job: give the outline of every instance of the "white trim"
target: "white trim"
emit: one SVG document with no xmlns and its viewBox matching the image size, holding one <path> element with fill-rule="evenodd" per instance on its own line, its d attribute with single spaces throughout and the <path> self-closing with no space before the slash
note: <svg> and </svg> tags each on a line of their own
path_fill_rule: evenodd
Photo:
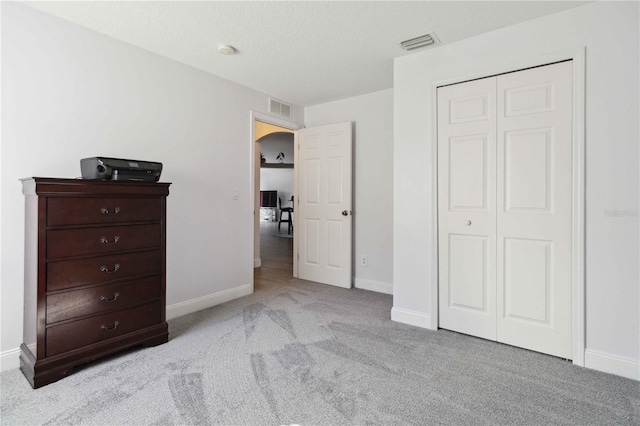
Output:
<svg viewBox="0 0 640 426">
<path fill-rule="evenodd" d="M 196 312 L 205 309 L 254 293 L 252 284 L 247 284 L 237 287 L 186 301 L 171 305 L 166 307 L 166 314 L 167 320 L 169 320 Z"/>
<path fill-rule="evenodd" d="M 439 326 L 439 259 L 438 242 L 439 234 L 438 203 L 438 115 L 437 88 L 439 84 L 432 81 L 430 98 L 432 115 L 432 145 L 432 166 L 431 170 L 432 176 L 432 228 L 433 241 L 432 260 L 433 270 L 431 292 L 431 322 L 429 328 L 433 330 L 438 330 Z"/>
<path fill-rule="evenodd" d="M 298 123 L 291 121 L 274 117 L 273 116 L 255 111 L 251 110 L 251 123 L 252 127 L 255 120 L 261 121 L 261 122 L 277 126 L 286 128 L 294 131 L 304 127 Z M 252 137 L 253 135 L 253 129 L 252 131 Z"/>
<path fill-rule="evenodd" d="M 297 202 L 299 206 L 299 193 L 298 176 L 299 168 L 295 165 L 299 164 L 299 132 L 295 130 L 294 135 L 294 164 L 293 177 L 294 181 L 293 183 L 294 211 L 299 212 L 299 209 L 297 205 L 294 204 Z M 294 232 L 293 245 L 293 277 L 298 279 L 298 265 L 299 261 L 298 238 L 300 228 L 297 228 L 299 232 Z M 298 226 L 300 222 L 296 222 L 296 226 Z"/>
<path fill-rule="evenodd" d="M 380 293 L 388 294 L 393 295 L 393 284 L 374 280 L 363 279 L 361 278 L 354 278 L 354 287 L 360 289 L 372 291 Z"/>
<path fill-rule="evenodd" d="M 573 363 L 580 366 L 585 365 L 585 243 L 585 123 L 585 98 L 586 48 L 583 46 L 530 58 L 512 61 L 508 63 L 494 64 L 461 76 L 431 82 L 430 100 L 432 107 L 432 144 L 433 154 L 432 159 L 433 227 L 433 284 L 431 294 L 431 318 L 430 329 L 438 329 L 438 223 L 437 214 L 438 210 L 437 195 L 438 186 L 437 175 L 437 87 L 529 68 L 566 60 L 573 60 L 573 149 L 572 208 L 572 293 L 572 345 Z"/>
<path fill-rule="evenodd" d="M 258 268 L 261 267 L 261 258 L 255 258 L 253 264 L 254 268 Z"/>
<path fill-rule="evenodd" d="M 20 353 L 20 348 L 16 348 L 0 353 L 0 371 L 3 372 L 12 369 L 19 368 L 20 363 L 19 359 Z"/>
<path fill-rule="evenodd" d="M 589 349 L 586 349 L 584 353 L 584 367 L 605 372 L 640 381 L 640 361 L 617 356 Z"/>
<path fill-rule="evenodd" d="M 585 238 L 586 234 L 585 213 L 585 196 L 586 192 L 585 179 L 585 128 L 586 124 L 585 103 L 586 83 L 585 85 L 586 63 L 585 47 L 577 49 L 572 56 L 573 64 L 573 166 L 572 233 L 573 262 L 572 269 L 573 291 L 572 307 L 573 311 L 573 328 L 572 333 L 573 337 L 572 358 L 574 365 L 585 366 L 586 331 L 585 288 Z"/>
<path fill-rule="evenodd" d="M 394 321 L 406 324 L 423 328 L 437 330 L 432 328 L 431 329 L 432 320 L 430 315 L 415 311 L 399 308 L 393 307 L 391 311 L 391 320 Z"/>
</svg>

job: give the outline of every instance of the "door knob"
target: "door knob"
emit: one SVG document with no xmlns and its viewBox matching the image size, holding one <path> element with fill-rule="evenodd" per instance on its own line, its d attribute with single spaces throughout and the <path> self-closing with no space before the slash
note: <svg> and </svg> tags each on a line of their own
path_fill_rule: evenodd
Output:
<svg viewBox="0 0 640 426">
<path fill-rule="evenodd" d="M 344 216 L 348 216 L 348 211 L 346 210 L 344 210 L 340 213 Z"/>
<path fill-rule="evenodd" d="M 473 223 L 469 220 L 467 220 L 466 225 L 469 226 Z"/>
</svg>

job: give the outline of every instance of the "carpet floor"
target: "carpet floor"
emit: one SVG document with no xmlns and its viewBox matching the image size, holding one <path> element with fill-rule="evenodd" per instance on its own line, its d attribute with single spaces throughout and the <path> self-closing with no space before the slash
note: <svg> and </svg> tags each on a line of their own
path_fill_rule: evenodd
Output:
<svg viewBox="0 0 640 426">
<path fill-rule="evenodd" d="M 261 288 L 253 295 L 170 321 L 170 342 L 157 347 L 133 350 L 78 368 L 71 376 L 34 391 L 18 369 L 0 373 L 1 424 L 6 425 L 284 425 L 289 424 L 312 425 L 551 425 L 640 425 L 640 382 L 579 367 L 564 360 L 443 330 L 434 332 L 389 321 L 392 296 L 359 290 L 346 290 L 293 279 Z"/>
</svg>

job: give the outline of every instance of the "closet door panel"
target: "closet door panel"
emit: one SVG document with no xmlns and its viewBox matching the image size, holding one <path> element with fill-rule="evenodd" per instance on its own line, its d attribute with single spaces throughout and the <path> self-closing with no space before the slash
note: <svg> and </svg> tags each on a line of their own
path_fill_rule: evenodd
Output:
<svg viewBox="0 0 640 426">
<path fill-rule="evenodd" d="M 572 62 L 565 62 L 498 76 L 497 83 L 497 340 L 502 342 L 566 358 L 571 358 L 572 337 L 571 332 L 571 294 L 572 110 Z"/>
<path fill-rule="evenodd" d="M 504 213 L 551 213 L 553 205 L 552 187 L 554 154 L 554 140 L 553 129 L 548 127 L 505 132 L 504 137 Z"/>
<path fill-rule="evenodd" d="M 492 77 L 462 84 L 438 88 L 438 147 L 439 265 L 439 322 L 441 327 L 494 340 L 496 336 L 495 327 L 496 304 L 495 285 L 496 252 L 495 243 L 496 227 L 495 194 L 495 138 L 496 78 Z"/>
</svg>

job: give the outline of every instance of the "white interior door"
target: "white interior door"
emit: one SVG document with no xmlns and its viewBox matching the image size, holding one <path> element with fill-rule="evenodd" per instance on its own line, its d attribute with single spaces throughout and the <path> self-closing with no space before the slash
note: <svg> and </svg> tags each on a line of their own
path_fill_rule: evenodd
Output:
<svg viewBox="0 0 640 426">
<path fill-rule="evenodd" d="M 497 288 L 498 302 L 497 333 L 498 341 L 570 359 L 572 355 L 571 225 L 572 193 L 572 62 L 560 63 L 499 76 L 497 82 L 498 104 L 497 127 L 498 196 L 497 213 Z"/>
<path fill-rule="evenodd" d="M 496 340 L 496 296 L 495 292 L 496 258 L 495 143 L 495 132 L 496 78 L 492 77 L 467 83 L 438 88 L 438 167 L 439 275 L 439 311 L 440 327 L 489 339 Z"/>
<path fill-rule="evenodd" d="M 572 62 L 565 62 L 445 87 L 438 88 L 438 152 L 439 290 L 440 327 L 446 328 L 565 358 L 572 357 L 571 233 L 572 229 Z"/>
<path fill-rule="evenodd" d="M 351 288 L 352 261 L 352 129 L 350 122 L 303 129 L 296 132 L 297 163 L 297 188 L 295 230 L 297 253 L 297 274 L 299 278 L 346 288 Z"/>
</svg>

